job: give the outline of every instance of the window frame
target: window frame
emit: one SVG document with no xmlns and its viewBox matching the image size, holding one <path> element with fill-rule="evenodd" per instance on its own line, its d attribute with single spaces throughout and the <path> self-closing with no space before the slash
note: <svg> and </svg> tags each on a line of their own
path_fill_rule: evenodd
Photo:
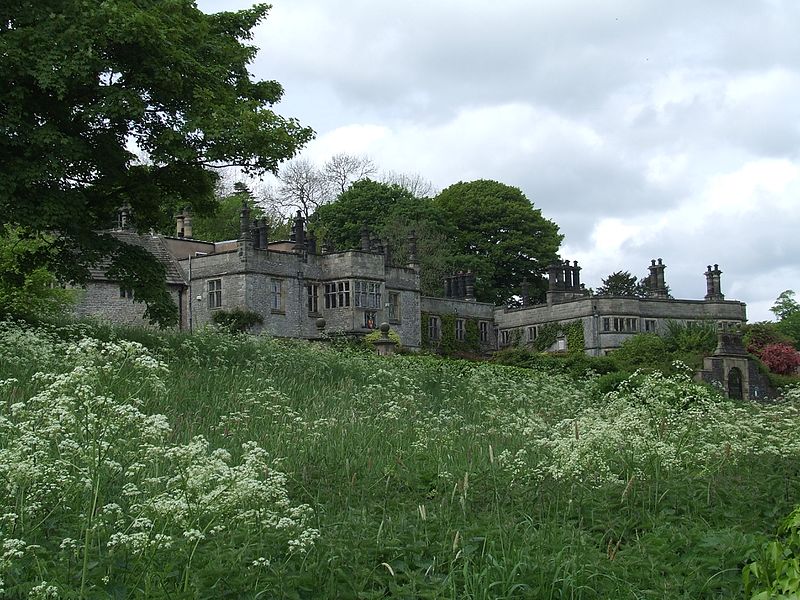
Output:
<svg viewBox="0 0 800 600">
<path fill-rule="evenodd" d="M 211 310 L 221 309 L 223 305 L 222 290 L 222 278 L 208 279 L 206 284 L 208 307 Z"/>
</svg>

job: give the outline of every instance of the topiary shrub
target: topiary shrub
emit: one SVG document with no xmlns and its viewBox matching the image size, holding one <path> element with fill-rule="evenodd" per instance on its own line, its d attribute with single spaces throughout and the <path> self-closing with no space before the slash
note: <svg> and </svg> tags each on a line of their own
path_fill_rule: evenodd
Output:
<svg viewBox="0 0 800 600">
<path fill-rule="evenodd" d="M 223 310 L 215 311 L 212 316 L 212 321 L 220 327 L 232 333 L 244 333 L 250 330 L 254 326 L 263 324 L 263 319 L 259 314 L 252 311 L 236 308 L 229 311 Z"/>
</svg>

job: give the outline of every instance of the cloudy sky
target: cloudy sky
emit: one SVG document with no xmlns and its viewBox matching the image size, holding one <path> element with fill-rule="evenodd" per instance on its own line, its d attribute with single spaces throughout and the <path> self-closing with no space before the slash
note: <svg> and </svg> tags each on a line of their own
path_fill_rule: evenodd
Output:
<svg viewBox="0 0 800 600">
<path fill-rule="evenodd" d="M 486 178 L 517 186 L 565 234 L 561 257 L 580 261 L 587 286 L 596 287 L 607 274 L 622 269 L 643 277 L 651 258 L 664 258 L 667 281 L 676 298 L 703 298 L 705 265 L 719 263 L 726 298 L 747 301 L 749 321 L 772 319 L 769 308 L 783 289 L 800 290 L 800 6 L 799 0 L 496 0 L 407 0 L 401 3 L 382 0 L 274 0 L 270 16 L 257 30 L 254 43 L 261 49 L 251 69 L 258 78 L 279 80 L 286 94 L 277 111 L 314 128 L 318 135 L 303 155 L 321 164 L 334 153 L 366 154 L 383 169 L 423 175 L 441 189 L 455 182 Z M 252 3 L 238 0 L 202 0 L 197 4 L 207 12 L 245 8 Z"/>
</svg>

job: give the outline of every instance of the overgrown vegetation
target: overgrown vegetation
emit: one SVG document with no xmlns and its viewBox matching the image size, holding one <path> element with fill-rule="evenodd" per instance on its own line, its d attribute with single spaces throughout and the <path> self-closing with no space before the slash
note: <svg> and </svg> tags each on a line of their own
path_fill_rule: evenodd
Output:
<svg viewBox="0 0 800 600">
<path fill-rule="evenodd" d="M 190 336 L 85 324 L 33 329 L 6 322 L 0 326 L 0 578 L 7 597 L 292 598 L 729 598 L 743 595 L 742 566 L 754 559 L 769 570 L 759 549 L 771 539 L 776 524 L 795 507 L 800 489 L 800 400 L 794 392 L 780 405 L 735 404 L 691 382 L 686 374 L 640 374 L 605 395 L 595 375 L 577 377 L 541 368 L 525 369 L 420 356 L 381 357 L 324 345 L 206 332 Z M 748 590 L 757 595 L 776 578 L 751 579 Z M 797 550 L 781 537 L 788 561 Z"/>
</svg>

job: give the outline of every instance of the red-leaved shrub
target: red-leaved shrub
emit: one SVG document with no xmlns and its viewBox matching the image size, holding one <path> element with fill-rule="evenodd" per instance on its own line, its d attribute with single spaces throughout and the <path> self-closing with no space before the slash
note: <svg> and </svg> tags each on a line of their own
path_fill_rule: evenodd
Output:
<svg viewBox="0 0 800 600">
<path fill-rule="evenodd" d="M 763 348 L 761 352 L 761 359 L 771 372 L 784 375 L 791 375 L 796 373 L 800 363 L 800 352 L 790 345 L 785 343 L 769 344 Z"/>
</svg>

